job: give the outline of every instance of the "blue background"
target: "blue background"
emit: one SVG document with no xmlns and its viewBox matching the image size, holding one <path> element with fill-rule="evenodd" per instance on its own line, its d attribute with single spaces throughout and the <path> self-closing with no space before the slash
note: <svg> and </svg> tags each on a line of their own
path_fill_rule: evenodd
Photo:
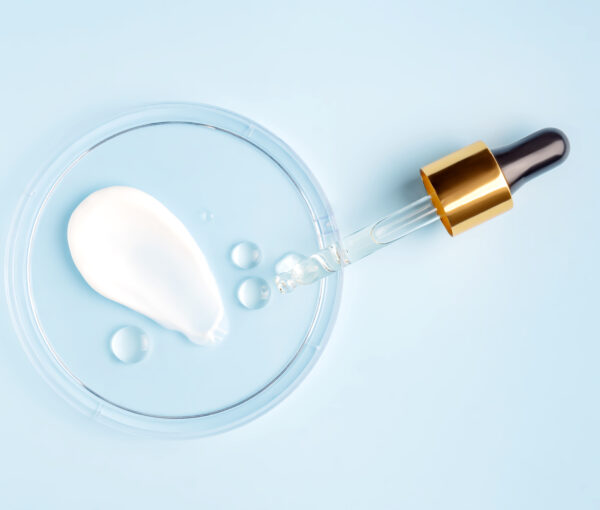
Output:
<svg viewBox="0 0 600 510">
<path fill-rule="evenodd" d="M 225 107 L 252 118 L 283 138 L 306 160 L 330 199 L 342 232 L 348 232 L 395 208 L 418 194 L 417 167 L 479 138 L 497 147 L 548 124 L 564 129 L 572 140 L 569 162 L 517 192 L 514 211 L 455 239 L 433 226 L 348 269 L 339 320 L 322 358 L 303 384 L 279 406 L 251 424 L 219 436 L 191 441 L 161 441 L 135 438 L 103 427 L 78 414 L 51 391 L 29 363 L 12 328 L 3 295 L 0 310 L 0 505 L 4 508 L 237 508 L 588 509 L 600 507 L 600 336 L 597 329 L 600 246 L 597 205 L 600 176 L 598 165 L 600 10 L 596 2 L 521 1 L 483 2 L 287 2 L 3 2 L 0 20 L 0 112 L 0 222 L 4 243 L 13 210 L 30 177 L 82 131 L 134 106 L 157 101 L 197 101 Z"/>
</svg>

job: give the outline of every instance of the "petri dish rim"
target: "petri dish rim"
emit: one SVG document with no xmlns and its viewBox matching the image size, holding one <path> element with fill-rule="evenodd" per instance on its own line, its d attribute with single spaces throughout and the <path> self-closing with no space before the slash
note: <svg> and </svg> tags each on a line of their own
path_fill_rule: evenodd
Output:
<svg viewBox="0 0 600 510">
<path fill-rule="evenodd" d="M 320 187 L 304 163 L 284 142 L 256 123 L 239 115 L 213 106 L 189 103 L 163 103 L 142 107 L 122 114 L 94 129 L 73 143 L 54 160 L 35 175 L 19 202 L 11 223 L 5 257 L 5 284 L 10 314 L 19 338 L 31 362 L 55 391 L 76 408 L 100 422 L 130 431 L 168 437 L 194 437 L 220 432 L 240 425 L 262 414 L 279 402 L 295 388 L 312 368 L 327 340 L 337 314 L 341 294 L 342 274 L 336 274 L 321 283 L 318 301 L 312 322 L 297 352 L 278 374 L 257 391 L 229 406 L 202 414 L 178 416 L 154 415 L 129 409 L 106 399 L 87 386 L 65 365 L 47 337 L 36 312 L 35 301 L 31 291 L 29 255 L 39 219 L 54 190 L 83 157 L 97 147 L 120 135 L 136 129 L 165 124 L 187 124 L 219 130 L 249 143 L 270 158 L 286 175 L 303 199 L 311 217 L 319 245 L 323 247 L 340 239 L 329 204 Z"/>
</svg>

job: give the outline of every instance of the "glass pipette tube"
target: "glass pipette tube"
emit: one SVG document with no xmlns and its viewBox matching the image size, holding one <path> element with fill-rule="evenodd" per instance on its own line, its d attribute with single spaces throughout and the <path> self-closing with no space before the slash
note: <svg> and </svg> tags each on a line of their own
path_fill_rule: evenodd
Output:
<svg viewBox="0 0 600 510">
<path fill-rule="evenodd" d="M 437 212 L 431 201 L 430 196 L 426 195 L 376 222 L 353 233 L 342 239 L 341 243 L 335 243 L 308 257 L 304 257 L 288 271 L 276 275 L 276 284 L 281 293 L 289 293 L 298 286 L 311 284 L 355 262 L 425 226 L 439 219 Z"/>
</svg>

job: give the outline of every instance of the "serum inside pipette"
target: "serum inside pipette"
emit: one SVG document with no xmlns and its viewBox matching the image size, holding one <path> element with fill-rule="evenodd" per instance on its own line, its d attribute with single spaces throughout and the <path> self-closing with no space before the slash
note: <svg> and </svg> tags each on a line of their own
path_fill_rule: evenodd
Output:
<svg viewBox="0 0 600 510">
<path fill-rule="evenodd" d="M 280 292 L 285 294 L 290 292 L 300 285 L 308 285 L 332 274 L 344 267 L 365 257 L 385 246 L 437 220 L 438 214 L 428 194 L 410 204 L 378 221 L 347 236 L 339 243 L 335 243 L 308 257 L 304 257 L 300 260 L 290 269 L 277 275 L 275 281 Z"/>
</svg>

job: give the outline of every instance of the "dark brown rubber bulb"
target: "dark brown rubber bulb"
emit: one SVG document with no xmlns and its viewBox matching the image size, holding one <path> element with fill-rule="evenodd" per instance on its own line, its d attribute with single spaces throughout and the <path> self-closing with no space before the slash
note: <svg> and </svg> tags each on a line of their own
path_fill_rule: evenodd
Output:
<svg viewBox="0 0 600 510">
<path fill-rule="evenodd" d="M 569 152 L 569 141 L 563 132 L 554 128 L 547 128 L 536 132 L 508 146 L 492 151 L 507 180 L 512 192 L 519 188 L 522 184 L 561 163 L 567 156 Z"/>
</svg>

